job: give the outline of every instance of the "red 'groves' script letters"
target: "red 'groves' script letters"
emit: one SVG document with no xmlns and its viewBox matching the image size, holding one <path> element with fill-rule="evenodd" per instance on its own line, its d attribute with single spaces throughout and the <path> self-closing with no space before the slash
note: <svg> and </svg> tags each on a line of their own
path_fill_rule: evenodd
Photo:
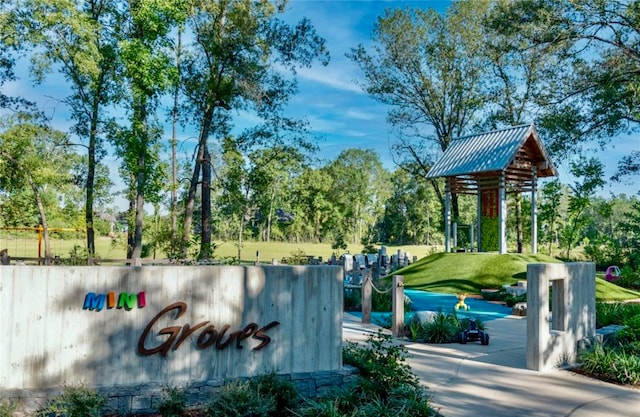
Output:
<svg viewBox="0 0 640 417">
<path fill-rule="evenodd" d="M 142 355 L 148 356 L 158 353 L 166 357 L 170 350 L 177 350 L 186 339 L 196 332 L 200 331 L 196 343 L 198 348 L 203 349 L 213 346 L 220 351 L 234 343 L 237 349 L 243 349 L 242 342 L 248 338 L 252 338 L 261 342 L 252 350 L 259 350 L 270 344 L 271 338 L 265 334 L 266 331 L 280 324 L 277 320 L 261 327 L 255 323 L 250 323 L 240 330 L 232 332 L 226 336 L 227 332 L 231 326 L 226 323 L 219 331 L 206 320 L 193 326 L 186 324 L 182 326 L 172 326 L 161 329 L 158 334 L 169 336 L 167 340 L 157 346 L 150 348 L 145 348 L 145 342 L 153 326 L 159 319 L 172 310 L 176 310 L 175 320 L 179 319 L 187 311 L 187 304 L 183 302 L 177 302 L 168 306 L 158 313 L 148 324 L 140 337 L 137 350 Z"/>
</svg>

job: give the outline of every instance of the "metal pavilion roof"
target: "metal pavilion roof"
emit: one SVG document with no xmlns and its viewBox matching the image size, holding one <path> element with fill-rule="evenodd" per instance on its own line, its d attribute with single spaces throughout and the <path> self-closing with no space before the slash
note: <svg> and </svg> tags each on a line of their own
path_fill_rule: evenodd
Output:
<svg viewBox="0 0 640 417">
<path fill-rule="evenodd" d="M 488 186 L 492 186 L 503 171 L 506 175 L 507 182 L 519 190 L 530 188 L 533 174 L 533 168 L 537 167 L 537 177 L 557 176 L 557 171 L 550 160 L 533 124 L 529 124 L 453 139 L 441 158 L 433 165 L 426 178 L 453 177 L 454 191 L 459 192 L 466 192 L 473 191 L 482 183 Z"/>
</svg>

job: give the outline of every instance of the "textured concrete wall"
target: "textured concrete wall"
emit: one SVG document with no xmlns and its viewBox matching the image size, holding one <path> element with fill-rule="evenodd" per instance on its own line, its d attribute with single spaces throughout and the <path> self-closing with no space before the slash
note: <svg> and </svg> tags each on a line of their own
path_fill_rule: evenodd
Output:
<svg viewBox="0 0 640 417">
<path fill-rule="evenodd" d="M 341 347 L 342 283 L 340 267 L 322 266 L 303 267 L 281 266 L 243 267 L 220 266 L 180 267 L 50 267 L 1 266 L 0 274 L 0 390 L 59 388 L 64 383 L 83 383 L 89 386 L 134 386 L 143 384 L 174 385 L 227 378 L 245 377 L 273 371 L 279 374 L 297 374 L 342 370 Z M 115 293 L 113 301 L 117 304 L 120 293 L 143 296 L 130 297 L 130 308 L 109 308 L 109 292 Z M 90 301 L 97 307 L 100 293 L 106 295 L 103 309 L 83 307 L 89 292 L 97 294 Z M 178 307 L 159 316 L 159 312 L 178 301 L 185 309 L 180 317 Z"/>
<path fill-rule="evenodd" d="M 595 323 L 595 263 L 570 263 L 568 264 L 529 264 L 527 268 L 527 368 L 537 371 L 545 371 L 573 364 L 576 358 L 578 342 L 585 339 L 594 339 L 596 334 Z M 549 304 L 550 288 L 552 295 L 551 320 Z"/>
</svg>

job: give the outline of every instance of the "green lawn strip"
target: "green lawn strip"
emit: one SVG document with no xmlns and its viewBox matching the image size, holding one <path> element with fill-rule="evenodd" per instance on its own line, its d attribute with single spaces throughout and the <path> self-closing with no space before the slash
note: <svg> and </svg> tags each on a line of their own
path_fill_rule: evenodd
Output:
<svg viewBox="0 0 640 417">
<path fill-rule="evenodd" d="M 596 300 L 599 302 L 626 301 L 635 300 L 640 300 L 640 292 L 634 291 L 617 285 L 600 278 L 596 277 Z"/>
<path fill-rule="evenodd" d="M 503 285 L 510 285 L 515 283 L 519 280 L 526 280 L 526 269 L 528 263 L 560 263 L 557 259 L 544 255 L 516 254 L 471 253 L 438 253 L 422 259 L 413 264 L 394 272 L 394 275 L 404 275 L 404 287 L 434 292 L 455 294 L 462 293 L 479 294 L 482 288 L 499 288 Z M 640 299 L 640 293 L 623 288 L 597 277 L 596 284 L 596 301 L 625 301 L 635 299 Z"/>
</svg>

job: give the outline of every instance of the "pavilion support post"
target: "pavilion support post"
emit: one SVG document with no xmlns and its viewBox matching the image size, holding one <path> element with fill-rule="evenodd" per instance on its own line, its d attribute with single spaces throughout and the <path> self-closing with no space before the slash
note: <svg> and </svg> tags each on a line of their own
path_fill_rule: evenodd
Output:
<svg viewBox="0 0 640 417">
<path fill-rule="evenodd" d="M 482 189 L 478 183 L 477 192 L 477 251 L 480 252 L 483 250 L 482 247 Z"/>
<path fill-rule="evenodd" d="M 507 211 L 506 194 L 506 182 L 505 173 L 506 172 L 502 171 L 500 176 L 499 185 L 498 201 L 499 231 L 499 253 L 503 254 L 507 253 L 506 224 Z"/>
<path fill-rule="evenodd" d="M 448 177 L 446 178 L 445 195 L 444 221 L 445 223 L 445 252 L 447 253 L 451 252 L 451 244 L 450 240 L 451 234 L 451 179 Z"/>
<path fill-rule="evenodd" d="M 537 254 L 537 242 L 538 238 L 537 233 L 537 173 L 537 167 L 534 166 L 532 176 L 531 204 L 531 250 L 532 254 Z"/>
</svg>

